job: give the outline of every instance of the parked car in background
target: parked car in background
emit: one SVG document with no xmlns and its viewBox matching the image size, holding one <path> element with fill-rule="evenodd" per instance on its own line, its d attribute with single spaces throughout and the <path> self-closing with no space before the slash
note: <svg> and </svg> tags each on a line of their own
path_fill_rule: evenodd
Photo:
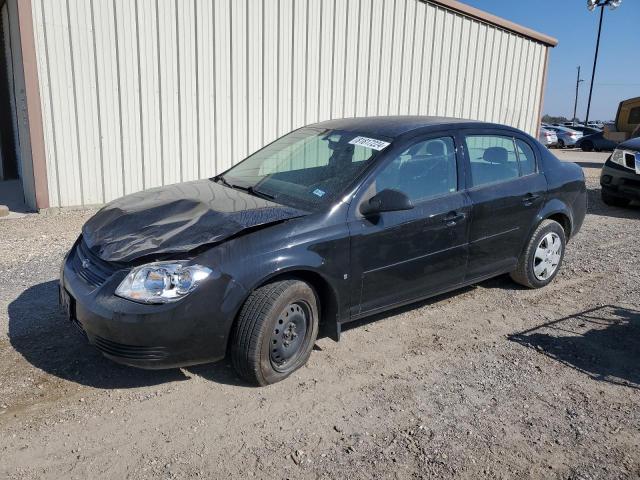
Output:
<svg viewBox="0 0 640 480">
<path fill-rule="evenodd" d="M 615 149 L 618 144 L 615 142 L 604 137 L 604 131 L 599 131 L 599 132 L 584 136 L 576 141 L 575 147 L 580 148 L 584 151 L 588 152 L 593 151 L 611 150 Z"/>
<path fill-rule="evenodd" d="M 545 127 L 541 127 L 539 132 L 538 139 L 540 143 L 549 148 L 557 146 L 558 139 L 555 132 Z"/>
<path fill-rule="evenodd" d="M 558 138 L 557 144 L 558 148 L 563 148 L 569 146 L 574 146 L 577 141 L 583 136 L 583 133 L 566 127 L 560 126 L 550 125 L 545 127 L 555 132 Z"/>
<path fill-rule="evenodd" d="M 579 131 L 583 133 L 583 135 L 589 135 L 597 133 L 602 132 L 602 129 L 589 127 L 582 125 L 577 125 L 570 127 L 573 130 Z"/>
<path fill-rule="evenodd" d="M 332 120 L 304 127 L 285 135 L 216 177 L 152 189 L 114 200 L 89 219 L 62 265 L 59 297 L 69 319 L 84 330 L 89 342 L 114 361 L 145 368 L 166 368 L 215 361 L 229 354 L 236 371 L 251 384 L 266 385 L 282 380 L 307 362 L 319 332 L 338 340 L 343 324 L 509 272 L 513 280 L 532 289 L 550 284 L 561 267 L 567 241 L 579 232 L 586 213 L 586 190 L 583 170 L 574 163 L 561 161 L 526 133 L 503 125 L 447 118 L 398 116 Z"/>
<path fill-rule="evenodd" d="M 602 200 L 606 205 L 625 207 L 633 200 L 640 200 L 640 137 L 639 137 L 620 143 L 606 162 L 602 169 L 600 179 Z"/>
</svg>

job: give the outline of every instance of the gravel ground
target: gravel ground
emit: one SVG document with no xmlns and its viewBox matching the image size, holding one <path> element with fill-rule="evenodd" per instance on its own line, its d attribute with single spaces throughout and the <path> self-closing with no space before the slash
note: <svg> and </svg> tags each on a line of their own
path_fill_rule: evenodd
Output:
<svg viewBox="0 0 640 480">
<path fill-rule="evenodd" d="M 562 270 L 552 285 L 540 290 L 524 290 L 503 276 L 464 290 L 360 322 L 345 332 L 340 343 L 320 339 L 308 365 L 286 381 L 260 390 L 242 385 L 227 363 L 164 371 L 140 371 L 111 363 L 86 344 L 57 308 L 57 273 L 62 258 L 91 212 L 75 211 L 0 221 L 0 408 L 0 478 L 248 478 L 560 478 L 565 479 L 638 478 L 640 474 L 640 302 L 637 240 L 640 236 L 640 208 L 619 209 L 604 206 L 599 199 L 598 170 L 606 154 L 565 151 L 558 155 L 581 163 L 588 175 L 590 208 L 582 232 L 569 245 Z"/>
</svg>

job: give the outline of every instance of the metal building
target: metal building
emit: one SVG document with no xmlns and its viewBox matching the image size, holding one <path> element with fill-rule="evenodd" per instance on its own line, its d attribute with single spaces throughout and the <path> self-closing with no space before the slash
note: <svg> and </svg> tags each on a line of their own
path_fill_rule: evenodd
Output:
<svg viewBox="0 0 640 480">
<path fill-rule="evenodd" d="M 302 125 L 336 117 L 409 114 L 440 115 L 493 121 L 513 125 L 535 135 L 539 121 L 549 48 L 557 43 L 554 39 L 452 0 L 0 0 L 3 35 L 0 83 L 0 117 L 3 175 L 20 175 L 27 203 L 34 208 L 96 205 L 142 189 L 214 175 L 283 134 Z"/>
</svg>

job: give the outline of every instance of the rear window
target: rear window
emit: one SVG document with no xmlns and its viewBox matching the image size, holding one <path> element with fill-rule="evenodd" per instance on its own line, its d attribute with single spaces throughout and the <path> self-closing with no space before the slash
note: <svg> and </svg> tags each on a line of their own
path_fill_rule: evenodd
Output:
<svg viewBox="0 0 640 480">
<path fill-rule="evenodd" d="M 472 186 L 478 186 L 502 182 L 535 173 L 536 169 L 535 155 L 531 147 L 524 141 L 507 136 L 489 135 L 471 135 L 464 137 L 470 161 L 472 182 Z"/>
<path fill-rule="evenodd" d="M 640 107 L 635 107 L 630 110 L 628 123 L 632 124 L 636 124 L 640 123 Z"/>
</svg>

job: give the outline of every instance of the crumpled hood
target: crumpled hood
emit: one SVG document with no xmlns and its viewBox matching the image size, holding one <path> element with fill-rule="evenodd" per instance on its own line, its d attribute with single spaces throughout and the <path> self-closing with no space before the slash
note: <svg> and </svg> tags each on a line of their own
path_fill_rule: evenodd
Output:
<svg viewBox="0 0 640 480">
<path fill-rule="evenodd" d="M 126 196 L 109 203 L 84 224 L 82 231 L 84 240 L 90 249 L 105 261 L 128 262 L 147 255 L 186 252 L 206 244 L 218 243 L 247 229 L 306 215 L 306 212 L 265 200 L 221 185 L 210 180 L 201 180 L 162 187 Z"/>
</svg>

